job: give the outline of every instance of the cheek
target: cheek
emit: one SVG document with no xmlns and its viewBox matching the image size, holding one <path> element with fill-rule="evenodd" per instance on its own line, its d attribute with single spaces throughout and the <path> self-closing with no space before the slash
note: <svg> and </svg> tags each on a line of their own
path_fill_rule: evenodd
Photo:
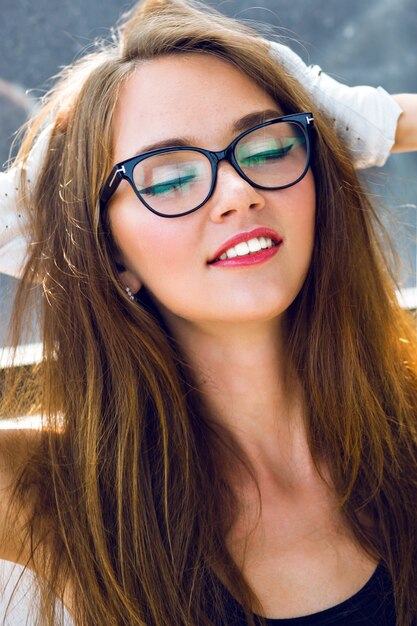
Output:
<svg viewBox="0 0 417 626">
<path fill-rule="evenodd" d="M 297 215 L 296 219 L 294 219 L 294 229 L 296 232 L 297 240 L 299 245 L 310 257 L 313 249 L 315 237 L 315 225 L 316 217 L 315 202 L 314 202 L 304 207 L 304 211 Z"/>
<path fill-rule="evenodd" d="M 300 212 L 301 216 L 299 227 L 301 236 L 309 247 L 313 247 L 315 232 L 316 210 L 316 196 L 314 180 L 311 170 L 310 169 L 305 178 L 301 181 L 301 185 L 299 190 L 304 200 L 300 199 L 300 203 L 304 210 Z"/>
<path fill-rule="evenodd" d="M 279 206 L 277 209 L 283 226 L 284 236 L 293 249 L 297 249 L 299 253 L 305 252 L 302 257 L 311 255 L 312 249 L 314 244 L 316 213 L 316 200 L 314 180 L 310 170 L 303 180 L 294 186 L 287 189 L 286 194 L 279 199 Z"/>
<path fill-rule="evenodd" d="M 316 203 L 314 186 L 312 186 L 312 192 L 307 203 L 306 204 L 303 219 L 299 220 L 297 226 L 299 233 L 299 240 L 301 248 L 305 250 L 305 254 L 307 259 L 308 268 L 311 262 L 315 240 L 316 216 Z"/>
<path fill-rule="evenodd" d="M 293 281 L 297 291 L 301 289 L 308 272 L 312 258 L 315 239 L 316 205 L 315 188 L 313 178 L 310 171 L 305 178 L 293 188 L 293 192 L 284 205 L 285 216 L 282 217 L 284 225 L 284 233 L 286 241 L 287 264 L 288 278 Z"/>
<path fill-rule="evenodd" d="M 190 240 L 195 238 L 195 227 L 190 234 L 188 228 L 177 220 L 165 219 L 155 215 L 143 207 L 137 206 L 130 203 L 120 203 L 111 207 L 109 215 L 112 234 L 120 255 L 120 261 L 125 267 L 133 272 L 151 289 L 154 281 L 163 279 L 171 274 L 178 265 L 186 263 L 184 257 L 196 248 L 196 242 Z"/>
</svg>

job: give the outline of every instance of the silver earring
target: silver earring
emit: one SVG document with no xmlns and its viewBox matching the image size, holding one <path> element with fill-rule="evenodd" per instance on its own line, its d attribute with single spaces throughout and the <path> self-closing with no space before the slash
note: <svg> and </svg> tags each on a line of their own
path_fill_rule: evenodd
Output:
<svg viewBox="0 0 417 626">
<path fill-rule="evenodd" d="M 135 299 L 134 295 L 132 293 L 131 289 L 128 287 L 126 287 L 125 290 L 128 296 L 131 301 L 134 301 Z"/>
</svg>

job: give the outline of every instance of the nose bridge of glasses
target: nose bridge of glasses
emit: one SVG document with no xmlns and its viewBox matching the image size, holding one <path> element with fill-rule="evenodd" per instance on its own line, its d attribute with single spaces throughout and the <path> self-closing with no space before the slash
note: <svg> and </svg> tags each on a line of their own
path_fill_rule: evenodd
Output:
<svg viewBox="0 0 417 626">
<path fill-rule="evenodd" d="M 218 165 L 221 161 L 226 160 L 230 163 L 231 162 L 231 158 L 232 152 L 231 146 L 229 146 L 223 150 L 219 151 L 207 151 L 210 155 L 211 158 L 214 162 L 217 167 Z"/>
<path fill-rule="evenodd" d="M 234 157 L 234 146 L 235 142 L 234 142 L 223 150 L 219 151 L 211 151 L 209 152 L 214 168 L 215 174 L 216 176 L 218 167 L 222 161 L 228 162 L 239 176 L 241 176 L 241 172 L 240 172 Z"/>
<path fill-rule="evenodd" d="M 218 188 L 218 167 L 222 161 L 226 161 L 229 166 L 223 174 L 221 184 L 222 192 L 221 213 L 228 213 L 230 210 L 230 201 L 235 210 L 238 205 L 237 202 L 236 193 L 247 202 L 248 194 L 248 187 L 255 191 L 255 185 L 244 175 L 237 162 L 234 152 L 236 141 L 223 150 L 215 152 L 213 151 L 208 153 L 212 161 L 213 166 L 213 178 L 211 194 Z M 251 206 L 253 202 L 252 192 L 250 192 L 251 200 Z M 259 198 L 255 201 L 259 205 Z"/>
</svg>

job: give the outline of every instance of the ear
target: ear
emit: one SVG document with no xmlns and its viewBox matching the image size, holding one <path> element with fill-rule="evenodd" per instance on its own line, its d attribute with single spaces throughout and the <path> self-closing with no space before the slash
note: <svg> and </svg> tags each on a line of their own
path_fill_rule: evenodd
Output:
<svg viewBox="0 0 417 626">
<path fill-rule="evenodd" d="M 124 288 L 129 288 L 133 294 L 137 294 L 142 287 L 142 283 L 138 276 L 131 271 L 124 268 L 120 270 L 119 275 L 122 284 Z"/>
</svg>

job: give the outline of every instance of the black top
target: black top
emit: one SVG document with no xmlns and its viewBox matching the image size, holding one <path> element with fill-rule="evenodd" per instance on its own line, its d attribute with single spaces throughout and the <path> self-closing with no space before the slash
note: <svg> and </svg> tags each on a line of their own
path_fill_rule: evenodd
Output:
<svg viewBox="0 0 417 626">
<path fill-rule="evenodd" d="M 283 619 L 265 619 L 266 626 L 395 626 L 396 623 L 391 578 L 381 563 L 370 579 L 361 590 L 350 598 L 334 607 L 307 616 Z M 230 618 L 227 626 L 246 626 L 247 622 L 238 603 L 230 595 Z"/>
</svg>

